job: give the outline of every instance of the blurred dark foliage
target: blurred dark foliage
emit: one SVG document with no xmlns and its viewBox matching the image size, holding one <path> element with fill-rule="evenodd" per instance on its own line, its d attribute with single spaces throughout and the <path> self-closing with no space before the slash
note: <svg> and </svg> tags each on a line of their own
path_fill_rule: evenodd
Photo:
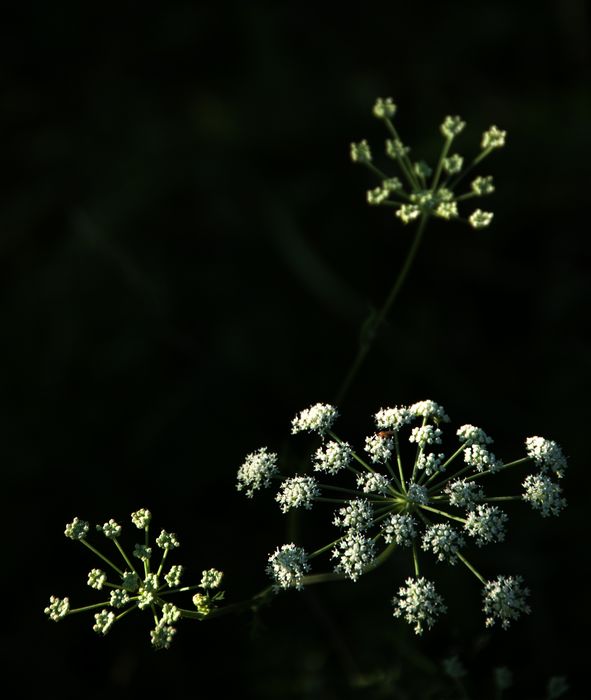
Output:
<svg viewBox="0 0 591 700">
<path fill-rule="evenodd" d="M 590 649 L 575 636 L 589 627 L 587 587 L 581 573 L 587 565 L 589 344 L 590 10 L 585 0 L 545 2 L 464 2 L 302 6 L 298 3 L 23 3 L 5 4 L 0 43 L 2 196 L 0 211 L 2 452 L 8 618 L 3 627 L 6 666 L 24 694 L 41 680 L 47 697 L 138 697 L 148 691 L 174 697 L 216 697 L 230 691 L 257 698 L 455 697 L 441 670 L 441 659 L 457 653 L 468 669 L 475 698 L 492 697 L 492 668 L 504 664 L 515 671 L 518 698 L 541 698 L 548 675 L 566 674 L 575 690 Z M 435 159 L 442 116 L 459 113 L 468 121 L 464 153 L 477 150 L 480 133 L 492 123 L 508 130 L 508 145 L 480 170 L 495 175 L 494 224 L 485 232 L 437 222 L 430 227 L 415 267 L 384 331 L 342 408 L 341 434 L 355 441 L 372 429 L 370 415 L 381 406 L 431 398 L 445 405 L 455 424 L 475 422 L 494 436 L 500 457 L 519 456 L 523 438 L 536 433 L 559 441 L 571 459 L 564 485 L 569 507 L 560 519 L 539 519 L 517 505 L 507 545 L 474 556 L 486 573 L 523 573 L 532 591 L 533 614 L 505 632 L 484 632 L 478 584 L 464 569 L 436 570 L 451 612 L 422 640 L 391 616 L 390 599 L 409 571 L 409 562 L 398 558 L 355 586 L 337 584 L 283 597 L 253 620 L 249 614 L 201 624 L 182 623 L 171 652 L 151 652 L 148 621 L 137 615 L 124 619 L 104 641 L 92 633 L 90 614 L 50 624 L 41 613 L 50 594 L 69 595 L 75 605 L 95 600 L 84 582 L 94 560 L 61 533 L 74 514 L 97 523 L 147 505 L 159 526 L 175 531 L 183 543 L 178 558 L 196 579 L 205 566 L 224 569 L 229 602 L 265 586 L 265 556 L 285 540 L 285 523 L 269 493 L 249 502 L 234 491 L 235 472 L 246 453 L 263 445 L 285 450 L 291 416 L 314 401 L 332 400 L 352 358 L 362 322 L 388 291 L 412 236 L 385 210 L 368 208 L 363 197 L 373 180 L 348 160 L 349 141 L 367 137 L 378 154 L 385 134 L 369 112 L 378 95 L 392 95 L 399 106 L 399 130 L 420 156 Z M 320 542 L 303 519 L 303 539 L 312 546 Z"/>
</svg>

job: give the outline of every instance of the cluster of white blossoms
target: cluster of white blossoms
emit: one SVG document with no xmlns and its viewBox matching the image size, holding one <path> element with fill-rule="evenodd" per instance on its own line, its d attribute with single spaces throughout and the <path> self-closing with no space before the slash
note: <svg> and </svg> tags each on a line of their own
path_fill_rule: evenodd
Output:
<svg viewBox="0 0 591 700">
<path fill-rule="evenodd" d="M 382 408 L 374 415 L 375 431 L 365 439 L 363 452 L 358 453 L 332 429 L 339 412 L 329 404 L 318 403 L 298 414 L 292 421 L 292 433 L 311 432 L 319 435 L 323 443 L 312 454 L 313 473 L 284 477 L 279 472 L 277 455 L 265 447 L 249 455 L 238 471 L 237 488 L 252 496 L 254 492 L 277 482 L 276 500 L 283 514 L 293 509 L 310 509 L 317 503 L 336 507 L 331 520 L 340 533 L 334 541 L 310 553 L 293 543 L 282 545 L 269 558 L 267 568 L 275 590 L 304 588 L 313 559 L 329 552 L 334 567 L 330 575 L 355 580 L 387 559 L 396 548 L 409 552 L 413 574 L 393 599 L 394 615 L 406 619 L 419 634 L 431 627 L 446 607 L 433 582 L 421 575 L 420 558 L 432 555 L 437 562 L 465 566 L 482 584 L 486 626 L 498 621 L 504 629 L 522 613 L 530 612 L 526 600 L 528 592 L 519 576 L 502 576 L 487 580 L 465 556 L 470 545 L 481 547 L 505 541 L 509 517 L 503 506 L 516 500 L 528 504 L 543 516 L 557 516 L 566 504 L 558 479 L 564 475 L 567 461 L 556 442 L 538 437 L 527 438 L 523 455 L 504 463 L 491 451 L 492 439 L 484 430 L 468 423 L 457 428 L 449 446 L 444 435 L 449 418 L 442 406 L 428 399 L 406 406 Z M 521 492 L 508 495 L 490 493 L 488 487 L 498 473 L 521 468 L 529 464 L 536 470 L 522 479 Z M 353 483 L 342 485 L 321 483 L 323 476 L 336 477 L 349 474 Z M 458 129 L 457 122 L 448 122 L 449 130 Z"/>
<path fill-rule="evenodd" d="M 466 217 L 461 216 L 458 204 L 473 198 L 490 195 L 495 190 L 492 176 L 477 176 L 471 181 L 469 190 L 458 195 L 454 193 L 458 185 L 469 172 L 493 151 L 505 146 L 506 132 L 493 125 L 482 134 L 480 152 L 467 164 L 462 155 L 450 152 L 454 141 L 463 131 L 467 124 L 458 116 L 447 116 L 439 127 L 444 141 L 437 165 L 432 169 L 424 160 L 414 161 L 410 156 L 410 148 L 401 141 L 392 120 L 396 112 L 396 107 L 391 98 L 378 98 L 373 108 L 373 115 L 383 122 L 391 138 L 386 140 L 385 151 L 387 156 L 396 162 L 402 178 L 389 176 L 375 165 L 371 149 L 366 140 L 350 144 L 350 156 L 353 162 L 364 164 L 379 178 L 380 184 L 366 193 L 369 205 L 393 207 L 398 218 L 405 224 L 425 216 L 433 216 L 446 220 L 459 220 L 478 230 L 489 226 L 493 218 L 493 213 L 476 208 Z"/>
<path fill-rule="evenodd" d="M 131 514 L 131 523 L 143 533 L 143 542 L 135 545 L 132 556 L 128 556 L 119 541 L 123 528 L 113 519 L 95 528 L 107 539 L 112 541 L 122 562 L 119 566 L 88 541 L 89 523 L 76 517 L 66 525 L 65 534 L 70 539 L 79 541 L 97 556 L 108 568 L 114 578 L 110 581 L 107 572 L 99 568 L 94 568 L 88 573 L 87 586 L 99 591 L 108 590 L 110 594 L 106 600 L 79 608 L 71 608 L 69 598 L 50 597 L 49 604 L 44 611 L 50 619 L 56 622 L 73 613 L 95 610 L 93 631 L 105 636 L 116 622 L 134 609 L 149 610 L 155 626 L 150 632 L 151 643 L 155 649 L 168 649 L 176 632 L 174 625 L 181 617 L 203 619 L 210 614 L 224 597 L 224 592 L 215 590 L 220 587 L 223 573 L 214 569 L 204 571 L 199 585 L 181 587 L 183 565 L 175 564 L 166 566 L 168 553 L 180 546 L 175 534 L 162 530 L 155 540 L 155 545 L 162 552 L 157 566 L 152 566 L 154 548 L 150 546 L 150 534 L 151 512 L 144 508 Z M 168 595 L 190 591 L 200 589 L 192 598 L 195 609 L 186 610 L 168 601 Z M 134 558 L 139 559 L 140 565 L 132 563 Z"/>
</svg>

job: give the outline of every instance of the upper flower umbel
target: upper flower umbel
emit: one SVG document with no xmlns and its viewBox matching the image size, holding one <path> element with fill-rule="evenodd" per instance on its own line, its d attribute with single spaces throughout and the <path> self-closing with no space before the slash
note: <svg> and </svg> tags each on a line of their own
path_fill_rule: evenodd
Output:
<svg viewBox="0 0 591 700">
<path fill-rule="evenodd" d="M 444 140 L 439 158 L 433 169 L 423 160 L 414 161 L 410 155 L 411 149 L 402 142 L 392 120 L 397 110 L 392 98 L 378 98 L 372 110 L 375 117 L 383 122 L 391 138 L 386 140 L 386 155 L 396 162 L 402 179 L 390 176 L 375 165 L 371 149 L 366 139 L 350 145 L 351 161 L 367 166 L 379 180 L 379 185 L 367 192 L 367 201 L 370 205 L 393 207 L 398 218 L 405 224 L 424 216 L 432 216 L 442 219 L 463 221 L 477 230 L 489 226 L 493 218 L 493 213 L 476 208 L 470 214 L 462 216 L 460 209 L 464 202 L 475 197 L 487 196 L 495 192 L 492 176 L 477 176 L 471 181 L 469 190 L 456 194 L 459 184 L 469 172 L 493 151 L 505 146 L 506 132 L 492 126 L 482 134 L 480 151 L 466 166 L 463 156 L 450 150 L 456 139 L 464 130 L 466 123 L 458 116 L 446 116 L 439 128 Z"/>
</svg>

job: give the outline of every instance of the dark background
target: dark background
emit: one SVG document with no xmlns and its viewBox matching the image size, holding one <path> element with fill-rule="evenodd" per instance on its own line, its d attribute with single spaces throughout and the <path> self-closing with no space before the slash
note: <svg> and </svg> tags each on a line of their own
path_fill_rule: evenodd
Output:
<svg viewBox="0 0 591 700">
<path fill-rule="evenodd" d="M 457 653 L 467 667 L 474 697 L 492 697 L 491 670 L 501 664 L 514 669 L 517 688 L 510 697 L 541 698 L 548 675 L 567 675 L 578 698 L 577 682 L 589 649 L 573 636 L 589 629 L 585 493 L 589 485 L 587 442 L 589 379 L 589 190 L 591 13 L 585 0 L 549 2 L 465 2 L 303 6 L 295 3 L 121 3 L 108 7 L 69 2 L 7 4 L 0 32 L 2 201 L 0 209 L 1 461 L 4 470 L 5 574 L 9 620 L 3 627 L 6 666 L 25 693 L 41 678 L 47 697 L 138 697 L 148 690 L 174 697 L 213 697 L 236 688 L 244 697 L 449 697 L 450 686 L 440 673 L 441 658 Z M 507 543 L 472 557 L 488 575 L 522 573 L 530 587 L 533 613 L 506 632 L 484 630 L 479 586 L 465 569 L 436 569 L 450 611 L 423 640 L 391 615 L 390 599 L 411 569 L 402 557 L 355 585 L 332 584 L 304 594 L 286 593 L 256 619 L 243 614 L 201 624 L 182 621 L 172 651 L 154 653 L 148 645 L 149 620 L 135 614 L 120 622 L 104 640 L 93 634 L 90 614 L 51 624 L 42 614 L 50 594 L 68 595 L 75 606 L 97 597 L 85 584 L 87 571 L 98 563 L 61 533 L 74 514 L 97 523 L 148 506 L 158 527 L 175 531 L 183 544 L 178 557 L 194 580 L 210 565 L 224 570 L 230 603 L 266 586 L 265 557 L 286 538 L 284 520 L 268 492 L 250 502 L 235 491 L 235 471 L 247 453 L 262 445 L 301 452 L 307 440 L 288 441 L 291 416 L 314 402 L 332 400 L 354 354 L 360 324 L 391 286 L 413 234 L 384 209 L 367 208 L 364 198 L 372 176 L 348 160 L 348 143 L 366 137 L 378 155 L 385 133 L 369 111 L 376 96 L 392 95 L 399 106 L 397 126 L 416 154 L 433 162 L 440 146 L 439 125 L 446 114 L 460 114 L 469 124 L 458 146 L 466 155 L 477 152 L 480 133 L 492 123 L 508 130 L 508 144 L 479 170 L 494 174 L 498 191 L 481 205 L 496 212 L 492 227 L 479 233 L 458 224 L 433 223 L 391 318 L 342 408 L 341 434 L 357 443 L 372 430 L 371 415 L 380 407 L 431 398 L 445 405 L 455 424 L 479 424 L 496 438 L 496 453 L 505 460 L 520 455 L 526 435 L 557 439 L 571 460 L 564 488 L 570 506 L 559 519 L 542 519 L 516 504 Z M 302 519 L 302 539 L 311 549 L 325 542 Z"/>
</svg>

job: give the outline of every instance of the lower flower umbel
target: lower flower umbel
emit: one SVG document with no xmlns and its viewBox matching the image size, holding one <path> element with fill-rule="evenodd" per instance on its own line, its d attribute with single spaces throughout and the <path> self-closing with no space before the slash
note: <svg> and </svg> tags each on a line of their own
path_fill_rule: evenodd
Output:
<svg viewBox="0 0 591 700">
<path fill-rule="evenodd" d="M 462 566 L 477 578 L 482 587 L 485 622 L 488 627 L 498 621 L 504 630 L 522 614 L 531 612 L 526 600 L 529 593 L 520 576 L 501 575 L 487 580 L 466 556 L 470 543 L 479 548 L 505 541 L 509 519 L 505 507 L 515 501 L 528 504 L 544 516 L 557 515 L 567 505 L 558 482 L 564 475 L 567 461 L 556 442 L 535 436 L 526 439 L 524 454 L 505 462 L 491 451 L 492 439 L 480 428 L 466 424 L 456 430 L 456 445 L 444 446 L 444 429 L 450 418 L 441 406 L 430 400 L 379 410 L 374 417 L 376 430 L 365 439 L 364 453 L 356 451 L 332 430 L 339 411 L 329 404 L 316 404 L 292 419 L 292 433 L 317 432 L 323 443 L 312 454 L 313 473 L 282 477 L 277 466 L 278 456 L 265 447 L 247 456 L 239 470 L 237 488 L 253 498 L 254 492 L 280 480 L 276 499 L 283 514 L 293 509 L 310 509 L 316 504 L 328 504 L 335 509 L 331 522 L 341 531 L 333 541 L 309 553 L 294 543 L 283 544 L 270 556 L 267 569 L 275 591 L 294 588 L 301 591 L 307 583 L 344 577 L 354 582 L 386 560 L 397 549 L 408 552 L 411 574 L 393 599 L 393 616 L 405 618 L 419 635 L 433 624 L 447 608 L 434 583 L 421 575 L 421 558 L 432 555 L 437 562 Z M 505 495 L 488 491 L 498 473 L 519 470 L 530 464 L 537 470 L 521 479 L 521 492 Z M 314 560 L 326 554 L 333 560 L 332 572 L 310 574 Z M 321 477 L 335 477 L 349 474 L 353 483 L 343 485 L 321 481 Z"/>
<path fill-rule="evenodd" d="M 103 601 L 72 609 L 69 599 L 52 596 L 45 610 L 50 619 L 56 622 L 71 614 L 95 610 L 93 630 L 99 634 L 106 635 L 115 623 L 134 610 L 146 611 L 151 615 L 154 627 L 150 632 L 151 643 L 155 649 L 168 649 L 176 633 L 175 623 L 183 617 L 200 620 L 205 619 L 225 596 L 219 589 L 223 574 L 215 569 L 204 570 L 199 585 L 180 586 L 184 567 L 178 564 L 166 565 L 169 552 L 180 546 L 175 534 L 162 530 L 155 540 L 156 547 L 161 553 L 158 565 L 153 567 L 154 551 L 150 541 L 150 529 L 151 515 L 147 509 L 141 509 L 131 514 L 131 521 L 138 530 L 143 531 L 143 542 L 136 544 L 131 558 L 125 551 L 119 540 L 123 528 L 113 519 L 103 525 L 97 525 L 95 529 L 112 541 L 122 562 L 119 566 L 88 541 L 89 523 L 78 518 L 67 524 L 65 533 L 68 538 L 79 541 L 96 555 L 109 572 L 96 567 L 89 572 L 87 583 L 91 588 L 110 594 Z M 178 607 L 170 601 L 169 596 L 199 590 L 192 598 L 194 609 Z"/>
</svg>

